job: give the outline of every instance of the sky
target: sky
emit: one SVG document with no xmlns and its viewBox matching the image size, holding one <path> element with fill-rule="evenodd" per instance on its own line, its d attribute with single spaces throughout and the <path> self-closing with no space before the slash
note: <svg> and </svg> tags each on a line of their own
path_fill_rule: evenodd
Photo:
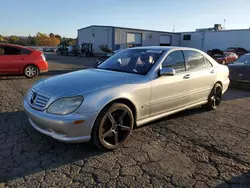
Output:
<svg viewBox="0 0 250 188">
<path fill-rule="evenodd" d="M 38 32 L 47 33 L 53 33 L 68 37 L 77 37 L 77 29 L 92 25 L 104 25 L 126 27 L 154 30 L 171 31 L 175 28 L 175 32 L 189 31 L 193 31 L 197 28 L 203 28 L 212 27 L 216 23 L 224 25 L 224 19 L 226 20 L 225 29 L 245 29 L 250 27 L 249 17 L 250 19 L 250 0 L 239 0 L 235 1 L 231 0 L 7 0 L 1 1 L 0 34 L 5 36 L 14 35 L 23 36 L 34 35 Z"/>
</svg>

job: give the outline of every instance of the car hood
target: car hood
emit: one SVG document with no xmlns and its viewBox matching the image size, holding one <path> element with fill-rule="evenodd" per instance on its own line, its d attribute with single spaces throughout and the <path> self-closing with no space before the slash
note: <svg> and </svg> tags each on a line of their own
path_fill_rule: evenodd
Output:
<svg viewBox="0 0 250 188">
<path fill-rule="evenodd" d="M 77 94 L 75 93 L 81 94 L 98 88 L 111 86 L 120 84 L 124 83 L 128 83 L 138 79 L 142 77 L 142 75 L 118 72 L 98 69 L 85 69 L 87 70 L 82 70 L 69 73 L 48 78 L 40 81 L 35 84 L 33 88 L 37 90 L 53 96 L 63 96 L 73 94 Z"/>
</svg>

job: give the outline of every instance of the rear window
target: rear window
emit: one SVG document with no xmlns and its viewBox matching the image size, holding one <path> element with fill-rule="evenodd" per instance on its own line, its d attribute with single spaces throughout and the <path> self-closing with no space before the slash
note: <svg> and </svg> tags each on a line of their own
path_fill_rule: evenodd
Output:
<svg viewBox="0 0 250 188">
<path fill-rule="evenodd" d="M 237 49 L 234 48 L 228 48 L 227 51 L 233 52 Z"/>
</svg>

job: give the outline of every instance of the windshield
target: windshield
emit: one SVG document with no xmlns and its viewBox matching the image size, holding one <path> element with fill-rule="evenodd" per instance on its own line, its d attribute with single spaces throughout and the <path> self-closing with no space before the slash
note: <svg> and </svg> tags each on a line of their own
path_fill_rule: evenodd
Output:
<svg viewBox="0 0 250 188">
<path fill-rule="evenodd" d="M 246 55 L 242 56 L 237 60 L 232 64 L 236 64 L 249 65 L 250 65 L 250 55 Z"/>
<path fill-rule="evenodd" d="M 163 53 L 164 52 L 163 50 L 151 49 L 128 49 L 120 52 L 114 55 L 99 65 L 97 68 L 102 69 L 115 71 L 131 73 L 140 74 L 147 74 L 150 69 L 153 65 Z"/>
</svg>

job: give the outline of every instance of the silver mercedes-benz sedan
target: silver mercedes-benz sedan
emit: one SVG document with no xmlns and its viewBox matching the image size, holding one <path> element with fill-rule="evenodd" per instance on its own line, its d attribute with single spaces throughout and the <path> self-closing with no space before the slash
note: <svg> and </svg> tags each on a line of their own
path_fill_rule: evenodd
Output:
<svg viewBox="0 0 250 188">
<path fill-rule="evenodd" d="M 223 94 L 227 89 L 229 85 L 229 71 L 227 67 L 216 62 L 209 56 L 205 53 L 196 49 L 180 47 L 138 47 L 124 50 L 116 54 L 93 68 L 69 73 L 41 80 L 34 84 L 23 101 L 24 108 L 29 118 L 31 125 L 37 130 L 42 133 L 64 142 L 86 142 L 91 140 L 96 145 L 101 148 L 108 149 L 115 149 L 125 142 L 129 137 L 132 132 L 133 128 L 174 113 L 197 106 L 202 106 L 214 111 L 219 105 Z"/>
</svg>

